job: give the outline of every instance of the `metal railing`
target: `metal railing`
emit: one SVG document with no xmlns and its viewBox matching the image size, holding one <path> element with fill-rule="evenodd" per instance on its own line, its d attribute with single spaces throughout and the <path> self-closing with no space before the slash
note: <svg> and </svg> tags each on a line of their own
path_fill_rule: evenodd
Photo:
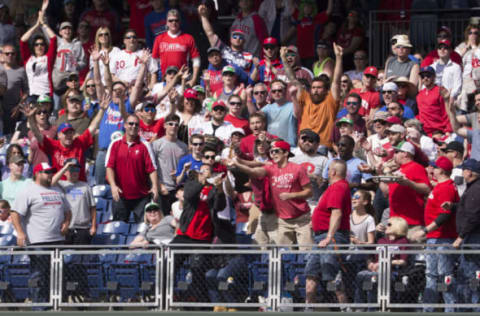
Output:
<svg viewBox="0 0 480 316">
<path fill-rule="evenodd" d="M 61 246 L 41 251 L 28 248 L 0 248 L 0 309 L 5 308 L 39 309 L 46 308 L 57 310 L 76 308 L 146 308 L 165 311 L 187 308 L 219 308 L 294 312 L 312 308 L 361 309 L 370 311 L 439 309 L 453 308 L 457 311 L 467 311 L 480 308 L 479 304 L 459 297 L 451 304 L 444 302 L 427 303 L 424 296 L 426 275 L 426 262 L 424 257 L 430 254 L 453 256 L 455 264 L 451 277 L 437 279 L 433 290 L 440 296 L 453 287 L 478 295 L 480 287 L 480 268 L 471 268 L 466 272 L 462 265 L 463 260 L 470 260 L 476 267 L 480 267 L 480 244 L 464 250 L 425 248 L 428 246 L 415 244 L 398 249 L 399 245 L 339 246 L 334 249 L 299 250 L 295 247 L 268 246 L 264 248 L 254 245 L 181 245 L 153 246 L 142 249 L 128 249 L 124 246 L 101 248 L 93 246 L 69 247 Z M 314 255 L 326 256 L 334 254 L 341 266 L 335 280 L 317 282 L 319 287 L 316 293 L 322 299 L 306 304 L 306 266 Z M 408 255 L 408 263 L 400 271 L 391 263 L 400 253 Z M 374 256 L 379 264 L 377 272 L 368 271 L 365 264 L 366 258 Z M 47 273 L 43 276 L 47 283 L 34 278 L 33 271 L 38 269 Z M 348 302 L 338 303 L 337 294 L 342 291 L 348 298 Z M 48 264 L 39 267 L 39 261 Z"/>
<path fill-rule="evenodd" d="M 446 10 L 442 9 L 434 10 L 414 10 L 404 11 L 400 15 L 398 11 L 378 10 L 373 10 L 369 12 L 369 27 L 368 31 L 369 43 L 369 64 L 374 65 L 380 68 L 384 67 L 386 59 L 391 53 L 390 39 L 397 34 L 408 34 L 413 47 L 412 53 L 419 52 L 423 55 L 427 54 L 436 47 L 436 36 L 437 30 L 442 26 L 448 26 L 452 32 L 452 44 L 454 48 L 459 44 L 464 41 L 464 30 L 468 26 L 470 18 L 475 16 L 480 16 L 480 8 L 472 8 L 467 10 Z M 400 17 L 394 20 L 388 19 L 388 15 L 397 15 Z"/>
</svg>

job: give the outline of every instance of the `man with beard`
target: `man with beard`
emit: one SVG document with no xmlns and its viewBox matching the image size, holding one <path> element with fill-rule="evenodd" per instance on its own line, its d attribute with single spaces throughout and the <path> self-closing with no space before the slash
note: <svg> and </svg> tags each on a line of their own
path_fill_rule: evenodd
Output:
<svg viewBox="0 0 480 316">
<path fill-rule="evenodd" d="M 318 134 L 320 138 L 320 144 L 328 147 L 332 147 L 331 136 L 336 116 L 339 109 L 340 89 L 340 80 L 342 72 L 342 64 L 343 48 L 335 44 L 333 45 L 336 58 L 335 68 L 332 83 L 323 76 L 315 77 L 312 82 L 311 91 L 309 92 L 305 91 L 303 87 L 298 81 L 296 82 L 297 94 L 292 100 L 296 111 L 295 116 L 299 118 L 300 122 L 299 130 L 310 129 Z"/>
<path fill-rule="evenodd" d="M 260 111 L 254 113 L 250 115 L 249 120 L 249 127 L 252 132 L 253 133 L 242 138 L 240 142 L 239 148 L 242 153 L 244 158 L 248 160 L 253 160 L 254 155 L 254 151 L 255 141 L 260 138 L 269 139 L 277 138 L 277 136 L 270 134 L 266 131 L 267 119 L 264 113 Z"/>
</svg>

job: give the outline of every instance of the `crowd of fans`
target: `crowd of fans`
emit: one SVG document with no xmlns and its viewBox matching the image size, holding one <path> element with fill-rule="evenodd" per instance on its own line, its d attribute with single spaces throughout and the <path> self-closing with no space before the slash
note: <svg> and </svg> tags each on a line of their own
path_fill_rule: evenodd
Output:
<svg viewBox="0 0 480 316">
<path fill-rule="evenodd" d="M 317 1 L 262 0 L 257 10 L 254 0 L 238 0 L 239 11 L 227 34 L 219 25 L 214 1 L 202 1 L 187 12 L 175 1 L 152 0 L 132 2 L 130 28 L 123 30 L 114 11 L 105 0 L 96 0 L 81 14 L 73 14 L 82 6 L 75 0 L 63 0 L 62 15 L 52 14 L 52 4 L 44 0 L 36 14 L 27 19 L 27 30 L 17 35 L 7 5 L 0 1 L 1 28 L 0 91 L 2 98 L 2 148 L 0 221 L 14 224 L 18 245 L 89 244 L 96 233 L 97 221 L 92 186 L 108 185 L 112 195 L 112 221 L 148 222 L 149 228 L 132 242 L 135 247 L 160 240 L 175 243 L 217 243 L 300 244 L 302 249 L 333 247 L 339 244 L 400 244 L 423 242 L 436 249 L 462 248 L 480 242 L 480 89 L 480 24 L 469 24 L 462 43 L 453 43 L 450 28 L 439 27 L 435 49 L 424 55 L 414 52 L 407 34 L 397 34 L 391 38 L 391 52 L 382 69 L 368 63 L 365 34 L 357 9 L 352 7 L 341 17 L 333 0 L 325 1 L 325 8 L 317 7 Z M 436 285 L 444 280 L 476 278 L 480 264 L 470 256 L 459 257 L 461 269 L 454 271 L 456 256 L 431 253 L 426 256 L 427 282 L 423 302 L 437 303 Z M 339 279 L 339 256 L 331 255 L 310 256 L 305 269 L 307 302 L 314 302 L 317 283 Z M 378 257 L 358 260 L 358 279 L 369 278 L 378 271 Z M 453 287 L 442 296 L 446 303 L 461 302 Z M 393 266 L 407 266 L 407 255 L 393 259 Z M 359 290 L 352 299 L 364 303 L 368 298 Z M 336 298 L 343 303 L 350 299 L 339 290 Z M 478 292 L 473 292 L 470 303 L 478 303 Z"/>
</svg>

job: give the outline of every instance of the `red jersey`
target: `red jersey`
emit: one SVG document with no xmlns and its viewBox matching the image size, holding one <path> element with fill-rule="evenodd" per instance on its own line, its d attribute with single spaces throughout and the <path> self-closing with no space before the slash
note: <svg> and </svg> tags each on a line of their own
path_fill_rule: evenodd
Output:
<svg viewBox="0 0 480 316">
<path fill-rule="evenodd" d="M 210 79 L 209 82 L 209 89 L 211 94 L 213 94 L 217 91 L 223 88 L 222 74 L 222 70 L 221 68 L 217 70 L 210 66 L 206 71 L 208 74 Z"/>
<path fill-rule="evenodd" d="M 82 86 L 88 73 L 90 69 L 89 63 L 90 61 L 90 54 L 89 52 L 93 45 L 94 45 L 94 41 L 90 40 L 87 42 L 82 44 L 85 54 L 86 65 L 79 73 L 80 86 L 81 84 Z"/>
<path fill-rule="evenodd" d="M 140 137 L 141 137 L 148 142 L 154 138 L 156 135 L 157 139 L 159 139 L 165 135 L 164 122 L 164 118 L 161 118 L 161 119 L 153 121 L 152 124 L 148 125 L 142 120 L 140 120 L 139 124 L 140 130 L 139 128 L 139 133 Z"/>
<path fill-rule="evenodd" d="M 453 239 L 457 237 L 456 228 L 455 214 L 453 214 L 451 210 L 445 210 L 440 206 L 445 202 L 457 203 L 460 199 L 456 187 L 452 179 L 448 179 L 448 180 L 437 184 L 433 189 L 428 198 L 425 208 L 425 225 L 427 226 L 431 223 L 441 214 L 451 214 L 451 218 L 437 229 L 427 234 L 427 238 L 451 238 Z"/>
<path fill-rule="evenodd" d="M 446 112 L 444 100 L 440 93 L 440 87 L 436 85 L 430 90 L 424 87 L 418 94 L 416 99 L 419 113 L 417 117 L 419 121 L 423 123 L 423 129 L 430 137 L 433 132 L 438 130 L 444 133 L 448 132 L 452 132 L 452 130 L 447 112 Z"/>
<path fill-rule="evenodd" d="M 90 9 L 81 16 L 80 20 L 84 20 L 88 22 L 90 26 L 91 39 L 95 41 L 95 35 L 99 27 L 108 27 L 112 35 L 114 44 L 121 36 L 120 22 L 118 17 L 114 10 L 98 11 L 94 9 Z"/>
<path fill-rule="evenodd" d="M 342 213 L 341 222 L 338 230 L 350 231 L 351 195 L 349 185 L 346 180 L 339 180 L 328 187 L 321 197 L 316 208 L 314 209 L 312 217 L 312 228 L 314 232 L 324 231 L 328 231 L 330 223 L 331 209 L 340 209 Z"/>
<path fill-rule="evenodd" d="M 245 133 L 245 135 L 247 135 L 251 134 L 251 132 L 249 128 L 249 121 L 246 119 L 239 118 L 229 114 L 227 114 L 224 119 L 224 121 L 230 122 L 234 127 L 243 129 Z"/>
<path fill-rule="evenodd" d="M 106 167 L 114 170 L 115 174 L 115 182 L 123 192 L 121 197 L 128 200 L 142 198 L 148 195 L 149 187 L 148 185 L 149 179 L 148 175 L 156 170 L 156 165 L 154 155 L 152 150 L 148 143 L 141 141 L 139 136 L 135 142 L 127 144 L 125 135 L 111 143 L 108 149 L 106 157 Z"/>
<path fill-rule="evenodd" d="M 64 165 L 64 161 L 69 158 L 76 158 L 80 163 L 80 168 L 79 181 L 86 181 L 85 166 L 86 159 L 85 158 L 85 153 L 89 147 L 93 145 L 94 139 L 90 133 L 89 129 L 86 129 L 82 134 L 74 139 L 72 145 L 67 148 L 62 145 L 59 140 L 52 139 L 48 137 L 43 137 L 43 142 L 38 147 L 45 152 L 51 159 L 52 165 L 58 172 Z M 64 175 L 61 180 L 67 180 Z"/>
<path fill-rule="evenodd" d="M 289 219 L 296 218 L 310 211 L 309 206 L 305 199 L 291 199 L 283 201 L 279 197 L 280 193 L 289 192 L 297 192 L 302 191 L 304 186 L 310 184 L 310 180 L 304 167 L 298 164 L 289 161 L 284 168 L 279 168 L 277 164 L 265 165 L 264 168 L 267 172 L 267 176 L 270 184 L 272 202 L 278 217 L 284 219 Z"/>
<path fill-rule="evenodd" d="M 439 58 L 437 49 L 434 49 L 428 54 L 422 62 L 421 65 L 422 68 L 430 65 L 437 61 Z M 450 55 L 450 59 L 454 62 L 458 64 L 463 70 L 463 63 L 462 58 L 456 51 L 452 50 Z"/>
<path fill-rule="evenodd" d="M 193 239 L 198 240 L 202 240 L 210 242 L 213 237 L 213 224 L 208 203 L 208 196 L 212 188 L 213 187 L 209 185 L 207 185 L 202 188 L 198 202 L 197 208 L 189 225 L 187 229 L 184 234 L 180 229 L 177 229 L 177 235 L 185 235 Z"/>
<path fill-rule="evenodd" d="M 389 183 L 389 195 L 390 217 L 397 216 L 404 218 L 409 225 L 424 225 L 424 195 L 421 194 L 409 187 L 401 185 L 397 183 Z M 414 182 L 426 184 L 430 187 L 430 184 L 426 170 L 423 166 L 413 161 L 401 165 L 400 170 L 406 178 Z"/>
<path fill-rule="evenodd" d="M 381 105 L 380 100 L 380 93 L 376 91 L 371 91 L 361 92 L 361 88 L 356 88 L 358 89 L 353 89 L 349 92 L 351 93 L 355 93 L 359 94 L 362 99 L 362 103 L 360 108 L 358 112 L 361 116 L 368 116 L 371 110 L 377 108 Z M 346 102 L 348 98 L 345 98 L 344 103 L 344 107 L 346 107 Z"/>
<path fill-rule="evenodd" d="M 182 33 L 175 37 L 171 37 L 167 31 L 157 36 L 155 40 L 152 52 L 152 57 L 156 59 L 160 59 L 162 74 L 165 74 L 166 68 L 169 66 L 176 66 L 180 69 L 182 66 L 187 64 L 189 58 L 192 59 L 200 56 L 192 36 L 186 33 Z"/>
<path fill-rule="evenodd" d="M 328 20 L 328 16 L 325 11 L 319 13 L 314 17 L 304 17 L 301 19 L 299 19 L 299 12 L 297 8 L 293 15 L 294 25 L 296 25 L 297 33 L 297 42 L 296 42 L 299 52 L 300 58 L 311 58 L 315 57 L 315 44 L 313 40 L 311 40 L 315 38 L 315 32 L 317 25 L 321 25 L 325 24 Z"/>
<path fill-rule="evenodd" d="M 134 29 L 138 37 L 145 38 L 145 34 L 144 19 L 146 15 L 152 11 L 152 7 L 150 1 L 151 0 L 128 0 L 129 5 L 130 9 L 130 23 L 129 28 Z"/>
</svg>

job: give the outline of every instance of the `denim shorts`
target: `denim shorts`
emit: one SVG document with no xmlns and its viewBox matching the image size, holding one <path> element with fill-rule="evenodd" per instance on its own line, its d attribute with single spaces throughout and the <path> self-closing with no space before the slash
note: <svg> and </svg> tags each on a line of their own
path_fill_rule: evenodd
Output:
<svg viewBox="0 0 480 316">
<path fill-rule="evenodd" d="M 313 253 L 307 255 L 307 262 L 305 268 L 305 275 L 309 277 L 313 277 L 323 281 L 330 281 L 334 280 L 340 269 L 340 260 L 344 261 L 343 255 L 338 254 L 326 253 Z M 334 237 L 335 243 L 330 244 L 324 249 L 330 250 L 334 249 L 335 245 L 342 244 L 349 244 L 349 236 L 342 232 L 335 232 Z M 318 244 L 321 240 L 326 239 L 327 233 L 322 233 L 322 234 L 315 236 L 315 244 Z M 313 249 L 323 249 L 317 247 Z"/>
</svg>

